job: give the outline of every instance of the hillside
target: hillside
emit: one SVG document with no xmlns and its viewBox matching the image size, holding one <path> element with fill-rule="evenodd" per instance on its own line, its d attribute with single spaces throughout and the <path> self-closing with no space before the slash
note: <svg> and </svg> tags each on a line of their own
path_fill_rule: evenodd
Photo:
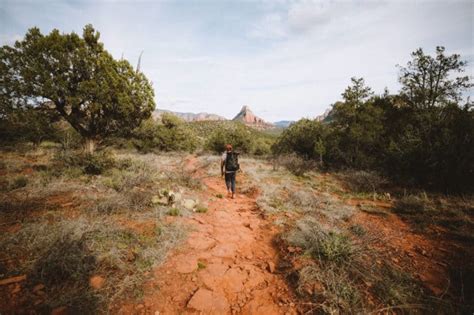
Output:
<svg viewBox="0 0 474 315">
<path fill-rule="evenodd" d="M 216 121 L 225 120 L 227 119 L 223 117 L 215 114 L 205 113 L 204 112 L 200 113 L 189 113 L 175 112 L 173 111 L 156 109 L 153 113 L 153 117 L 156 118 L 160 117 L 163 113 L 170 113 L 177 116 L 185 121 L 189 122 L 192 121 Z"/>
</svg>

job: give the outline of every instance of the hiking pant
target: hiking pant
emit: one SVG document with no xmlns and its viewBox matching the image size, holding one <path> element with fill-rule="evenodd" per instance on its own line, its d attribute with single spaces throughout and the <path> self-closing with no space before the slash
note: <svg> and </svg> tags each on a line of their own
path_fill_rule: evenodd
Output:
<svg viewBox="0 0 474 315">
<path fill-rule="evenodd" d="M 227 190 L 231 190 L 233 194 L 234 193 L 235 193 L 236 172 L 226 172 L 225 175 L 225 179 Z"/>
</svg>

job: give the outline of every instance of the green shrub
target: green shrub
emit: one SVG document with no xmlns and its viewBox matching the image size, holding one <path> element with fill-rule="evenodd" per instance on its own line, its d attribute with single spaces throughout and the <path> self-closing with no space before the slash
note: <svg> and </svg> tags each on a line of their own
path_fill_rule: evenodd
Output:
<svg viewBox="0 0 474 315">
<path fill-rule="evenodd" d="M 287 237 L 287 239 L 291 244 L 302 248 L 313 257 L 316 259 L 322 259 L 329 262 L 338 263 L 348 263 L 354 251 L 353 245 L 349 237 L 342 233 L 335 231 L 329 231 L 323 228 L 317 221 L 309 219 L 304 219 L 296 223 L 296 227 L 290 233 Z"/>
<path fill-rule="evenodd" d="M 97 175 L 101 174 L 106 170 L 114 166 L 114 161 L 111 156 L 104 152 L 99 152 L 94 154 L 85 154 L 82 158 L 80 162 L 82 165 L 84 172 L 91 175 Z"/>
<path fill-rule="evenodd" d="M 180 215 L 180 211 L 179 208 L 174 207 L 170 209 L 169 208 L 168 215 L 173 216 L 178 216 Z"/>
<path fill-rule="evenodd" d="M 9 190 L 14 190 L 16 189 L 25 187 L 28 183 L 28 178 L 22 175 L 15 177 L 9 184 Z"/>
<path fill-rule="evenodd" d="M 54 157 L 55 164 L 53 167 L 53 171 L 61 173 L 62 170 L 69 167 L 80 167 L 85 174 L 94 175 L 98 175 L 111 168 L 115 165 L 115 161 L 113 157 L 109 152 L 105 151 L 95 152 L 94 154 L 86 153 L 78 153 L 74 151 L 68 150 L 60 150 Z"/>
<path fill-rule="evenodd" d="M 207 149 L 213 152 L 220 153 L 225 150 L 225 145 L 230 143 L 236 151 L 248 153 L 252 153 L 255 146 L 254 139 L 250 130 L 244 125 L 239 123 L 235 123 L 227 126 L 215 129 L 209 136 L 205 145 L 206 149 Z"/>
<path fill-rule="evenodd" d="M 179 118 L 171 114 L 164 113 L 158 122 L 151 119 L 145 121 L 134 131 L 134 139 L 133 141 L 136 148 L 142 152 L 149 152 L 154 149 L 162 151 L 180 151 L 193 152 L 197 147 L 197 138 L 190 128 Z"/>
<path fill-rule="evenodd" d="M 199 213 L 206 213 L 208 210 L 208 208 L 204 206 L 198 205 L 196 208 L 196 212 Z"/>
</svg>

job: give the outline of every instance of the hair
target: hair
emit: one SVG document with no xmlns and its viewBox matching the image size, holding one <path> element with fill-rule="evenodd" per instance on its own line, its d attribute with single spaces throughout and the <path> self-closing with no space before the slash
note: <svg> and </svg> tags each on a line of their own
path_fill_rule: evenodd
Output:
<svg viewBox="0 0 474 315">
<path fill-rule="evenodd" d="M 227 150 L 231 149 L 229 150 L 232 150 L 232 145 L 230 144 L 226 144 L 225 149 Z"/>
</svg>

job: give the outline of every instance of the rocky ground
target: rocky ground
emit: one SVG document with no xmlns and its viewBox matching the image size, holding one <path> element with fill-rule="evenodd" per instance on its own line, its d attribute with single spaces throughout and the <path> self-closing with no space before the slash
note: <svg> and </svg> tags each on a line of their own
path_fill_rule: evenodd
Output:
<svg viewBox="0 0 474 315">
<path fill-rule="evenodd" d="M 242 159 L 243 173 L 238 174 L 238 192 L 235 200 L 226 196 L 225 184 L 219 173 L 219 158 L 211 156 L 139 155 L 127 152 L 115 152 L 115 163 L 99 175 L 85 174 L 82 166 L 57 164 L 58 157 L 48 149 L 32 152 L 3 151 L 0 171 L 3 177 L 1 197 L 0 240 L 0 313 L 45 313 L 192 314 L 289 314 L 312 313 L 428 313 L 435 305 L 443 313 L 459 313 L 471 309 L 473 300 L 472 277 L 473 230 L 473 201 L 468 198 L 427 196 L 406 198 L 396 192 L 374 191 L 367 193 L 353 192 L 346 184 L 347 176 L 314 172 L 301 176 L 296 176 L 263 160 Z"/>
</svg>

